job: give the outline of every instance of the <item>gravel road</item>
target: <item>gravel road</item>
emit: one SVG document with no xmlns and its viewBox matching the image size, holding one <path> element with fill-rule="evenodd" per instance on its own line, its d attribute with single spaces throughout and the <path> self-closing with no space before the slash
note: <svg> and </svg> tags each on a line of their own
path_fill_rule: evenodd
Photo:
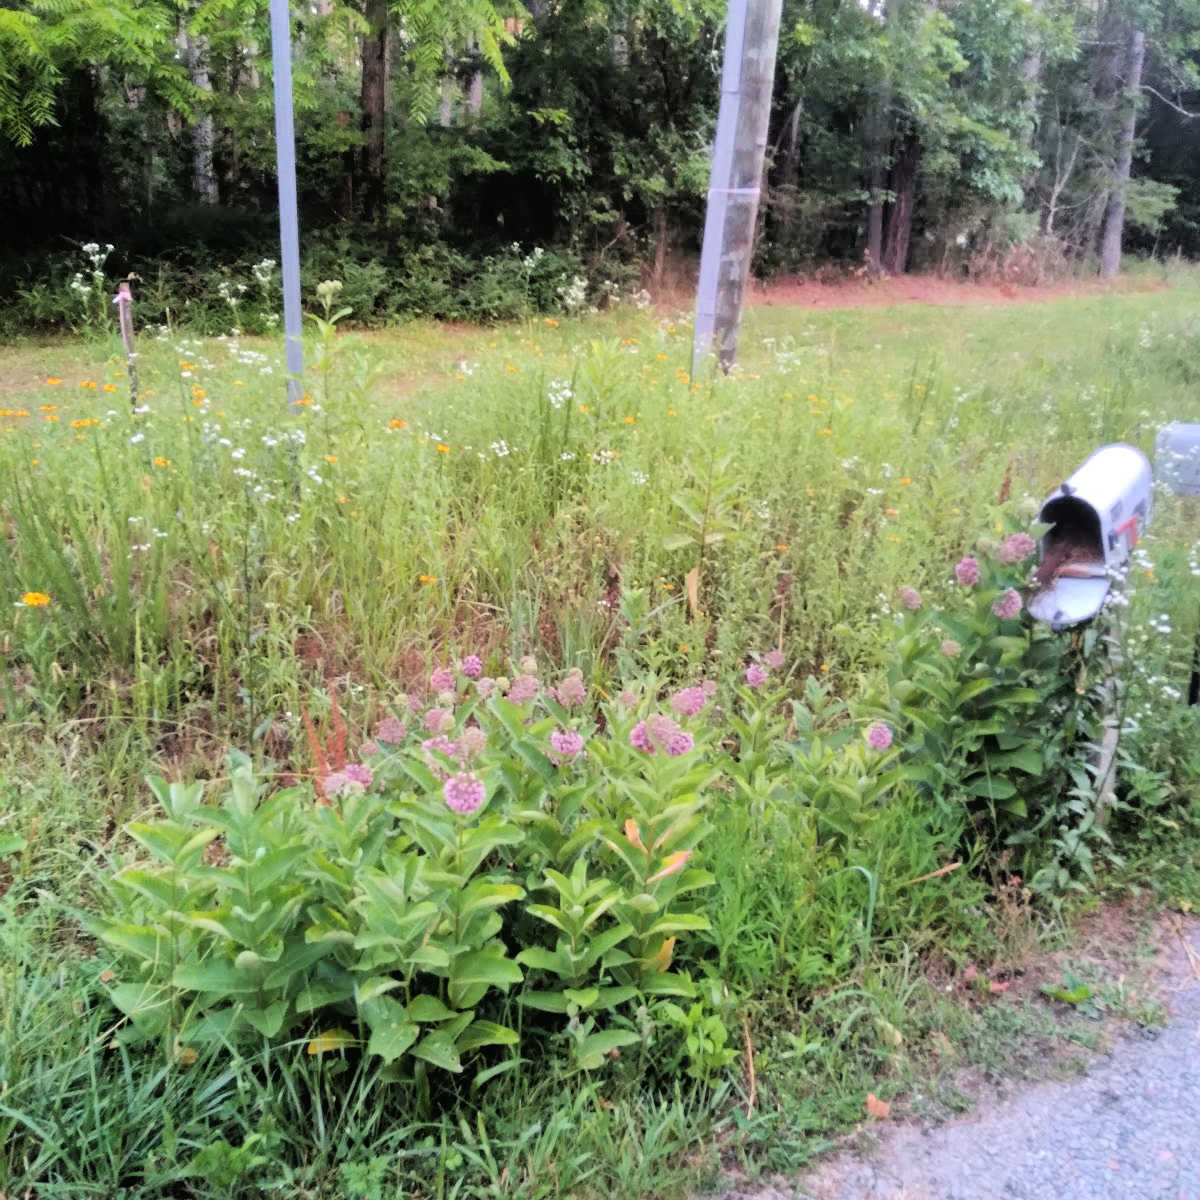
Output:
<svg viewBox="0 0 1200 1200">
<path fill-rule="evenodd" d="M 721 1200 L 1075 1200 L 1200 1200 L 1200 920 L 1181 924 L 1165 943 L 1162 997 L 1168 1020 L 1160 1029 L 1128 1033 L 1083 1076 L 1068 1081 L 1037 1084 L 944 1126 L 925 1128 L 909 1124 L 877 1125 L 883 1136 L 875 1149 L 865 1154 L 844 1153 L 825 1161 L 816 1171 L 782 1188 L 727 1193 Z"/>
</svg>

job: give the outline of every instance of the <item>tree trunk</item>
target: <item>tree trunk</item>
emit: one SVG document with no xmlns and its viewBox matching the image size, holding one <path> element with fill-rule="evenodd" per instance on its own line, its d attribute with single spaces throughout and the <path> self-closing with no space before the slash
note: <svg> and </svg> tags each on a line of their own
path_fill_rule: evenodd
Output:
<svg viewBox="0 0 1200 1200">
<path fill-rule="evenodd" d="M 655 209 L 653 221 L 655 234 L 655 246 L 652 273 L 652 289 L 655 295 L 660 295 L 664 281 L 669 247 L 669 227 L 667 210 L 664 204 Z"/>
<path fill-rule="evenodd" d="M 192 168 L 194 197 L 202 204 L 216 205 L 219 201 L 218 187 L 213 160 L 215 134 L 213 117 L 205 99 L 200 106 L 192 130 Z M 187 30 L 185 34 L 187 66 L 192 84 L 207 96 L 212 96 L 212 87 L 208 70 L 208 40 Z"/>
<path fill-rule="evenodd" d="M 891 134 L 892 81 L 885 72 L 877 84 L 867 119 L 868 191 L 867 235 L 866 260 L 872 274 L 879 275 L 884 269 L 884 212 Z M 889 29 L 899 20 L 899 6 L 896 0 L 884 0 L 877 14 Z"/>
<path fill-rule="evenodd" d="M 909 131 L 893 168 L 892 185 L 893 201 L 888 208 L 882 256 L 882 267 L 888 274 L 899 275 L 906 271 L 908 261 L 915 200 L 915 190 L 921 155 L 920 140 L 915 131 Z"/>
<path fill-rule="evenodd" d="M 362 55 L 361 103 L 364 140 L 361 175 L 364 215 L 370 221 L 382 214 L 385 208 L 386 169 L 386 132 L 389 73 L 388 68 L 388 0 L 367 0 L 365 14 L 368 30 L 363 40 Z"/>
<path fill-rule="evenodd" d="M 1104 219 L 1099 273 L 1101 278 L 1113 278 L 1119 273 L 1126 202 L 1126 190 L 1130 179 L 1138 106 L 1145 49 L 1145 34 L 1137 29 L 1131 31 L 1125 80 L 1124 117 L 1116 148 L 1116 159 Z"/>
</svg>

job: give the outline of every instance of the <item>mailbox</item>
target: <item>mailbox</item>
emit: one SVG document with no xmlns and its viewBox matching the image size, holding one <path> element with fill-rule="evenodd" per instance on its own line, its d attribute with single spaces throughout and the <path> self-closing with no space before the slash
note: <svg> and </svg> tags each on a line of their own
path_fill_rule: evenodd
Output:
<svg viewBox="0 0 1200 1200">
<path fill-rule="evenodd" d="M 1098 612 L 1108 592 L 1115 570 L 1123 567 L 1142 530 L 1150 519 L 1152 506 L 1152 474 L 1149 461 L 1137 448 L 1122 443 L 1100 447 L 1042 506 L 1039 520 L 1050 527 L 1041 540 L 1041 563 L 1037 571 L 1040 588 L 1027 603 L 1031 615 L 1061 629 L 1086 621 Z"/>
<path fill-rule="evenodd" d="M 1173 422 L 1160 430 L 1156 439 L 1155 458 L 1156 479 L 1176 494 L 1191 495 L 1200 495 L 1200 424 Z"/>
</svg>

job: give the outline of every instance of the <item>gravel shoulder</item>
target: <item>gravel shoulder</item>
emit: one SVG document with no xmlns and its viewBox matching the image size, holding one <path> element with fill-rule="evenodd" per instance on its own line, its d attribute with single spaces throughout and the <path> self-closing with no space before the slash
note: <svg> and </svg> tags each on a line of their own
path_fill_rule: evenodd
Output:
<svg viewBox="0 0 1200 1200">
<path fill-rule="evenodd" d="M 1096 1056 L 1085 1073 L 1069 1080 L 1016 1086 L 1005 1099 L 982 1099 L 968 1115 L 939 1126 L 900 1122 L 874 1122 L 848 1139 L 852 1147 L 833 1154 L 805 1176 L 773 1188 L 726 1193 L 722 1200 L 1084 1200 L 1200 1200 L 1200 919 L 1172 917 L 1161 924 L 1158 995 L 1167 1018 L 1159 1028 L 1124 1028 L 1107 1053 Z"/>
</svg>

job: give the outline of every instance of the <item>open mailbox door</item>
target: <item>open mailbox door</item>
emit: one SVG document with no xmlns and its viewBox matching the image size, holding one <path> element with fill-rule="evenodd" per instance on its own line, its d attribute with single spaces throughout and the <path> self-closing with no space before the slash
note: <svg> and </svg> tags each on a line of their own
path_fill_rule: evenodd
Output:
<svg viewBox="0 0 1200 1200">
<path fill-rule="evenodd" d="M 1038 572 L 1044 583 L 1027 604 L 1031 615 L 1058 628 L 1066 628 L 1090 619 L 1099 611 L 1109 591 L 1114 573 L 1124 565 L 1152 513 L 1152 473 L 1149 461 L 1137 448 L 1120 443 L 1099 448 L 1043 505 L 1039 520 L 1050 527 L 1041 540 L 1041 565 Z"/>
</svg>

